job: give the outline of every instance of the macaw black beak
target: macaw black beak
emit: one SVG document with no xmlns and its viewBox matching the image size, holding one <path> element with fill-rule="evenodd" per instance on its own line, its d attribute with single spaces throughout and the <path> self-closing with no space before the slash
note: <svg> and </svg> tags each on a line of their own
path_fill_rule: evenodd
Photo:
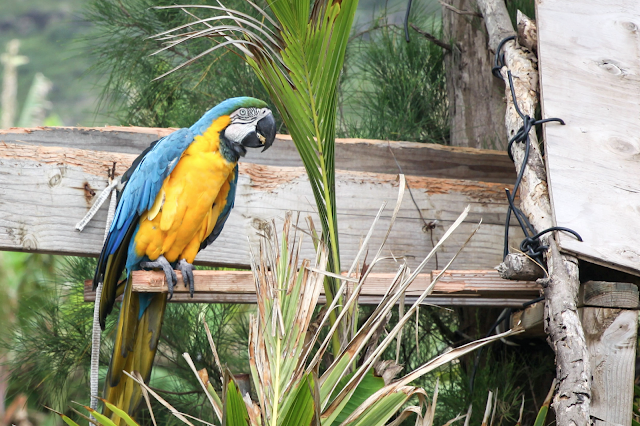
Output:
<svg viewBox="0 0 640 426">
<path fill-rule="evenodd" d="M 269 148 L 273 143 L 275 139 L 276 131 L 276 123 L 272 113 L 269 114 L 258 121 L 256 128 L 258 135 L 264 138 L 263 145 L 264 147 L 262 151 L 263 152 Z"/>
<path fill-rule="evenodd" d="M 263 152 L 273 144 L 276 133 L 276 124 L 272 113 L 270 113 L 257 122 L 255 131 L 252 131 L 242 140 L 241 145 L 248 148 L 254 148 L 263 147 Z"/>
</svg>

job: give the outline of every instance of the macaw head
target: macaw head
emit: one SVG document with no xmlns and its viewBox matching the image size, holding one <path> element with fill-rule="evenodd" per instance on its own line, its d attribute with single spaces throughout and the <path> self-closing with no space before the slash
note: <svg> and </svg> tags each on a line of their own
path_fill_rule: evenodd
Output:
<svg viewBox="0 0 640 426">
<path fill-rule="evenodd" d="M 215 120 L 223 116 L 229 116 L 230 124 L 220 132 L 220 139 L 225 138 L 239 157 L 245 156 L 247 148 L 257 148 L 262 147 L 263 151 L 267 149 L 273 144 L 276 133 L 276 124 L 272 113 L 265 102 L 251 97 L 239 97 L 225 100 L 209 111 L 190 128 L 195 134 L 203 134 Z"/>
<path fill-rule="evenodd" d="M 276 124 L 271 110 L 265 107 L 261 108 L 255 107 L 241 107 L 230 114 L 231 122 L 223 131 L 224 135 L 233 145 L 234 150 L 241 156 L 246 155 L 246 148 L 256 148 L 263 147 L 263 151 L 269 148 L 272 144 L 275 138 L 276 130 Z"/>
</svg>

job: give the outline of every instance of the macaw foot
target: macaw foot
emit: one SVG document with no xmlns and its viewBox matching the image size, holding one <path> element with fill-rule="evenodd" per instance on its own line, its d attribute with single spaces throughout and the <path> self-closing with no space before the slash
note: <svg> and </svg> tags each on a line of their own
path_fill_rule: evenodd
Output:
<svg viewBox="0 0 640 426">
<path fill-rule="evenodd" d="M 177 276 L 171 265 L 167 259 L 162 255 L 156 259 L 156 261 L 143 262 L 139 265 L 146 269 L 162 269 L 165 274 L 169 291 L 169 300 L 171 300 L 173 293 L 174 288 L 177 283 Z"/>
<path fill-rule="evenodd" d="M 193 264 L 189 263 L 184 259 L 181 259 L 177 265 L 180 270 L 182 274 L 183 280 L 185 287 L 189 287 L 191 298 L 193 298 L 194 290 L 194 280 L 193 271 L 194 269 Z"/>
</svg>

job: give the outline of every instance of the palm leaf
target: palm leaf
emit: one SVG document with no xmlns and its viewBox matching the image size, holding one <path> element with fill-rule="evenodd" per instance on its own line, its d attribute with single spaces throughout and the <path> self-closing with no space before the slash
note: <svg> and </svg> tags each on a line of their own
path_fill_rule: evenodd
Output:
<svg viewBox="0 0 640 426">
<path fill-rule="evenodd" d="M 345 52 L 358 0 L 331 1 L 315 0 L 311 6 L 309 0 L 281 0 L 268 3 L 271 14 L 250 2 L 263 21 L 224 6 L 169 6 L 175 8 L 204 10 L 217 13 L 216 16 L 195 20 L 192 25 L 183 25 L 155 35 L 156 39 L 166 43 L 157 53 L 195 39 L 206 37 L 216 41 L 214 46 L 178 65 L 160 78 L 218 49 L 234 46 L 242 53 L 270 95 L 289 131 L 307 172 L 321 221 L 324 241 L 329 251 L 329 270 L 340 274 L 340 262 L 335 193 L 335 132 L 338 80 L 343 66 Z M 339 285 L 334 279 L 327 277 L 325 287 L 328 304 L 332 301 Z M 336 354 L 340 342 L 333 338 L 333 349 Z M 332 311 L 331 322 L 335 324 L 335 315 Z"/>
<path fill-rule="evenodd" d="M 225 397 L 223 403 L 224 410 L 222 424 L 229 426 L 247 426 L 249 423 L 249 416 L 248 411 L 240 391 L 236 385 L 235 382 L 228 372 L 225 375 L 225 380 L 223 394 Z"/>
</svg>

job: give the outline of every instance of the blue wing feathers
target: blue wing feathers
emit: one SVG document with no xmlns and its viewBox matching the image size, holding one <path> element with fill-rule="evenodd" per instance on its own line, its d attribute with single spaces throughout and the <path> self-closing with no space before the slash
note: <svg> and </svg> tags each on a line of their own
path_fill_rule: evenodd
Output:
<svg viewBox="0 0 640 426">
<path fill-rule="evenodd" d="M 149 210 L 152 206 L 165 178 L 172 172 L 180 157 L 193 140 L 194 136 L 191 130 L 185 128 L 178 130 L 163 138 L 149 151 L 138 165 L 128 180 L 123 192 L 120 202 L 117 207 L 111 231 L 122 229 L 128 218 L 136 214 L 141 215 L 144 211 Z"/>
<path fill-rule="evenodd" d="M 114 254 L 116 250 L 120 245 L 125 236 L 128 229 L 131 224 L 136 217 L 137 216 L 131 216 L 125 223 L 123 227 L 116 232 L 109 235 L 107 250 L 108 255 Z"/>
<path fill-rule="evenodd" d="M 127 231 L 135 219 L 152 207 L 165 178 L 172 172 L 182 154 L 194 139 L 194 135 L 190 129 L 180 129 L 161 139 L 147 152 L 128 179 L 115 212 L 114 217 L 107 240 L 106 251 L 108 255 L 114 254 L 122 243 Z M 128 258 L 127 265 L 131 266 Z"/>
<path fill-rule="evenodd" d="M 142 189 L 141 201 L 138 206 L 145 206 L 149 204 L 149 200 L 151 193 L 152 182 L 151 180 L 147 180 L 144 184 L 143 191 Z M 138 211 L 139 215 L 143 212 Z M 146 210 L 148 209 L 143 209 Z"/>
</svg>

